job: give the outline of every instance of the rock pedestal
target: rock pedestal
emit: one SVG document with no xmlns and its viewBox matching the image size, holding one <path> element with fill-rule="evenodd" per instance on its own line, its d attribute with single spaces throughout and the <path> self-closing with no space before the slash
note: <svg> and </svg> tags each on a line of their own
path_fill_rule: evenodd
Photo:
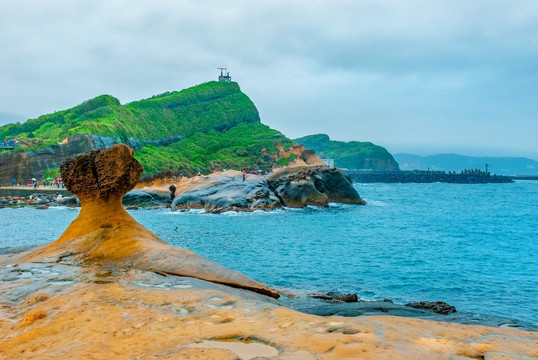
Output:
<svg viewBox="0 0 538 360">
<path fill-rule="evenodd" d="M 76 156 L 61 165 L 62 176 L 67 189 L 78 196 L 82 207 L 79 215 L 69 226 L 59 239 L 23 256 L 20 261 L 25 262 L 35 262 L 58 259 L 76 264 L 119 267 L 153 271 L 159 273 L 190 277 L 247 289 L 276 298 L 278 294 L 264 285 L 241 274 L 210 261 L 186 249 L 171 246 L 140 224 L 124 210 L 121 200 L 124 194 L 135 186 L 143 169 L 133 155 L 132 148 L 119 144 L 111 147 Z"/>
</svg>

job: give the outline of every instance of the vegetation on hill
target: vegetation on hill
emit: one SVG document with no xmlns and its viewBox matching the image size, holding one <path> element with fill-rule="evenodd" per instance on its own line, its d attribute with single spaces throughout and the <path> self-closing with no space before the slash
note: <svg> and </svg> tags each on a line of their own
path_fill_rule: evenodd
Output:
<svg viewBox="0 0 538 360">
<path fill-rule="evenodd" d="M 192 136 L 165 147 L 159 147 L 151 145 L 146 146 L 136 152 L 135 156 L 145 168 L 145 174 L 155 174 L 165 169 L 174 169 L 183 174 L 192 174 L 200 169 L 204 172 L 231 168 L 238 169 L 269 169 L 275 165 L 285 163 L 293 158 L 286 159 L 282 158 L 277 160 L 275 155 L 277 151 L 274 145 L 278 142 L 283 143 L 288 146 L 292 145 L 291 141 L 276 131 L 261 123 L 254 123 L 250 124 L 242 123 L 224 132 L 213 131 L 196 133 Z"/>
<path fill-rule="evenodd" d="M 294 142 L 304 145 L 308 149 L 314 150 L 322 158 L 333 159 L 336 167 L 351 169 L 391 170 L 398 170 L 398 164 L 390 153 L 383 147 L 374 144 L 370 142 L 362 142 L 354 141 L 346 142 L 330 140 L 329 136 L 325 134 L 316 134 L 294 139 Z"/>
<path fill-rule="evenodd" d="M 137 150 L 136 156 L 145 168 L 144 175 L 153 175 L 162 172 L 178 172 L 191 173 L 201 169 L 206 172 L 222 168 L 230 168 L 267 169 L 278 163 L 283 164 L 289 160 L 279 158 L 278 143 L 286 148 L 292 145 L 291 140 L 260 122 L 259 114 L 254 104 L 240 89 L 236 82 L 229 83 L 212 81 L 180 91 L 169 92 L 123 105 L 115 98 L 109 95 L 102 95 L 69 109 L 31 119 L 23 123 L 8 124 L 0 127 L 0 140 L 19 139 L 18 151 L 26 151 L 40 149 L 56 144 L 68 136 L 76 134 L 93 134 L 115 137 L 117 142 L 126 142 L 130 139 L 145 140 L 156 140 L 180 135 L 182 139 L 166 146 L 147 145 Z"/>
</svg>

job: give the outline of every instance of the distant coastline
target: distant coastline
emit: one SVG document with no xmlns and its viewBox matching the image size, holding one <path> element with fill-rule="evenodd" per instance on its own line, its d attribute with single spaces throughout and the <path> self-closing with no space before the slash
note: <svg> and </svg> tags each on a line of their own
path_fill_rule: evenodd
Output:
<svg viewBox="0 0 538 360">
<path fill-rule="evenodd" d="M 458 173 L 454 172 L 436 171 L 421 171 L 417 170 L 411 171 L 375 171 L 353 170 L 345 170 L 344 172 L 354 183 L 434 183 L 438 182 L 445 183 L 470 184 L 503 183 L 510 183 L 514 181 L 514 176 L 493 175 L 479 170 L 465 170 Z"/>
</svg>

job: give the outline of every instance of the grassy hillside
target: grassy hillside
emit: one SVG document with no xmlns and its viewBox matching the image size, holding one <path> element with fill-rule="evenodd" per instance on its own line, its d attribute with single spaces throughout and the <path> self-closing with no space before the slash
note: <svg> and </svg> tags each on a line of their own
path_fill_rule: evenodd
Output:
<svg viewBox="0 0 538 360">
<path fill-rule="evenodd" d="M 335 160 L 335 166 L 340 168 L 355 169 L 388 170 L 398 170 L 398 164 L 390 153 L 383 147 L 374 144 L 370 142 L 362 142 L 354 141 L 346 142 L 330 140 L 329 136 L 325 134 L 316 134 L 294 139 L 294 142 L 304 145 L 308 149 L 314 150 L 322 158 L 327 158 Z"/>
<path fill-rule="evenodd" d="M 180 91 L 166 93 L 147 99 L 133 102 L 123 105 L 115 98 L 109 95 L 102 95 L 69 109 L 38 117 L 25 122 L 0 126 L 0 141 L 16 138 L 20 141 L 19 151 L 35 150 L 53 145 L 70 135 L 79 134 L 95 134 L 115 137 L 118 142 L 125 142 L 130 138 L 142 140 L 152 140 L 181 135 L 184 139 L 166 146 L 145 146 L 137 151 L 136 156 L 145 168 L 145 176 L 164 171 L 182 171 L 186 173 L 200 169 L 210 171 L 223 167 L 246 168 L 269 168 L 278 162 L 278 151 L 275 144 L 280 143 L 286 148 L 293 143 L 278 132 L 262 124 L 257 109 L 250 99 L 241 91 L 237 83 L 225 83 L 212 81 Z M 286 162 L 286 158 L 279 161 Z"/>
</svg>

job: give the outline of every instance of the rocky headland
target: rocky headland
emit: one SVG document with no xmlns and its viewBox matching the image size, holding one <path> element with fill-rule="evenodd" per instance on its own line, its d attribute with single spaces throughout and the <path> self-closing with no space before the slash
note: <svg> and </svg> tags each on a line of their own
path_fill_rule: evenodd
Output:
<svg viewBox="0 0 538 360">
<path fill-rule="evenodd" d="M 16 183 L 23 185 L 30 179 L 35 178 L 40 181 L 49 177 L 57 177 L 59 165 L 68 158 L 76 154 L 109 147 L 120 142 L 135 149 L 135 157 L 143 165 L 145 178 L 182 174 L 186 176 L 197 174 L 199 170 L 206 173 L 229 168 L 267 171 L 275 167 L 304 163 L 313 164 L 320 161 L 315 154 L 294 143 L 282 133 L 263 124 L 255 105 L 235 82 L 221 82 L 211 81 L 179 91 L 168 92 L 125 104 L 110 95 L 101 95 L 70 108 L 23 122 L 0 126 L 0 142 L 14 143 L 12 147 L 0 149 L 0 186 Z"/>
<path fill-rule="evenodd" d="M 328 206 L 329 202 L 355 204 L 361 205 L 366 203 L 360 197 L 356 190 L 340 170 L 323 166 L 312 166 L 304 165 L 281 169 L 268 176 L 249 174 L 234 170 L 213 173 L 208 175 L 159 182 L 155 184 L 141 184 L 134 190 L 126 194 L 123 201 L 126 206 L 144 206 L 148 204 L 155 206 L 162 206 L 168 204 L 175 210 L 204 209 L 208 212 L 217 213 L 227 211 L 247 211 L 281 209 L 285 207 L 296 208 L 302 208 L 309 205 L 318 206 Z"/>
<path fill-rule="evenodd" d="M 134 189 L 126 193 L 122 200 L 127 209 L 170 207 L 174 210 L 204 209 L 209 212 L 270 210 L 288 208 L 302 208 L 310 205 L 327 207 L 329 202 L 361 205 L 365 204 L 354 187 L 340 170 L 322 165 L 307 165 L 304 161 L 300 161 L 298 166 L 283 168 L 268 176 L 250 174 L 235 170 L 220 171 L 206 175 L 190 177 L 157 179 L 152 182 L 137 183 Z M 0 207 L 33 205 L 43 209 L 52 206 L 80 206 L 78 195 L 64 196 L 53 191 L 38 191 L 28 196 L 4 196 L 0 198 Z"/>
<path fill-rule="evenodd" d="M 350 318 L 338 316 L 315 316 L 292 310 L 278 300 L 279 294 L 267 286 L 199 256 L 186 249 L 170 246 L 134 220 L 124 209 L 121 202 L 122 196 L 136 184 L 142 170 L 130 149 L 121 145 L 79 156 L 61 166 L 66 187 L 78 196 L 82 207 L 78 216 L 59 239 L 39 248 L 0 256 L 0 357 L 7 359 L 294 359 L 490 359 L 530 359 L 538 356 L 538 333 L 514 329 L 464 325 L 393 316 L 361 316 Z"/>
<path fill-rule="evenodd" d="M 336 167 L 348 169 L 357 169 L 375 171 L 392 171 L 399 170 L 398 162 L 394 158 L 384 147 L 368 142 L 351 141 L 347 142 L 331 140 L 327 134 L 314 134 L 292 140 L 295 142 L 303 145 L 307 148 L 315 151 L 320 156 L 325 159 L 332 159 Z"/>
</svg>

